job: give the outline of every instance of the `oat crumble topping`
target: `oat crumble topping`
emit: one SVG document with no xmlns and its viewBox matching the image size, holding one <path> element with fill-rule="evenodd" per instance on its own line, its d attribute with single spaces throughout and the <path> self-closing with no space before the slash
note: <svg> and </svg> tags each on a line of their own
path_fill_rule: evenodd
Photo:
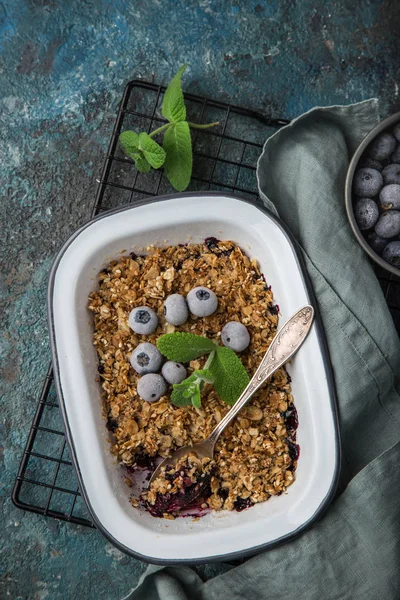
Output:
<svg viewBox="0 0 400 600">
<path fill-rule="evenodd" d="M 251 338 L 250 346 L 239 355 L 251 378 L 276 333 L 279 309 L 273 304 L 273 296 L 255 260 L 250 260 L 234 242 L 209 238 L 204 243 L 160 248 L 150 247 L 146 256 L 127 255 L 110 263 L 98 276 L 98 290 L 90 294 L 88 307 L 93 312 L 95 329 L 93 341 L 98 354 L 104 413 L 108 429 L 113 433 L 112 452 L 123 465 L 134 466 L 144 457 L 169 456 L 175 448 L 200 441 L 208 436 L 230 407 L 218 398 L 212 386 L 206 384 L 202 394 L 202 409 L 196 409 L 192 406 L 176 407 L 170 403 L 168 394 L 155 403 L 144 402 L 135 392 L 139 377 L 130 366 L 129 357 L 138 344 L 145 341 L 155 343 L 160 335 L 177 331 L 191 332 L 218 341 L 223 327 L 228 321 L 240 321 L 248 328 Z M 210 479 L 209 494 L 203 503 L 211 509 L 240 510 L 284 492 L 293 481 L 298 455 L 296 440 L 297 419 L 288 375 L 282 367 L 255 396 L 223 433 L 216 444 L 215 469 Z M 218 296 L 219 305 L 216 313 L 205 318 L 190 317 L 184 325 L 176 327 L 167 323 L 163 313 L 163 303 L 167 296 L 174 293 L 185 295 L 196 285 L 211 288 Z M 128 327 L 128 316 L 132 308 L 144 305 L 151 307 L 158 315 L 159 325 L 152 335 L 137 335 Z M 206 358 L 194 360 L 188 365 L 188 374 L 204 365 Z M 133 496 L 132 504 L 137 507 L 139 500 Z"/>
</svg>

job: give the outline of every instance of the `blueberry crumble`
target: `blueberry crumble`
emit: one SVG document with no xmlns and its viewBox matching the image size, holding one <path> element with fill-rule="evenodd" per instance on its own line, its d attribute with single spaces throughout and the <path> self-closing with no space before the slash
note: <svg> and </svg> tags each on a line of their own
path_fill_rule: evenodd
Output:
<svg viewBox="0 0 400 600">
<path fill-rule="evenodd" d="M 98 354 L 104 413 L 111 440 L 111 450 L 119 462 L 132 473 L 146 465 L 153 470 L 157 457 L 167 457 L 178 447 L 198 442 L 207 437 L 230 408 L 207 380 L 201 381 L 202 390 L 201 405 L 176 406 L 171 401 L 172 385 L 179 385 L 181 370 L 184 377 L 205 371 L 207 356 L 188 361 L 174 359 L 173 364 L 157 354 L 157 342 L 162 335 L 177 332 L 196 334 L 237 352 L 248 376 L 252 376 L 277 331 L 279 308 L 256 260 L 252 260 L 233 242 L 209 238 L 202 244 L 147 248 L 143 256 L 137 251 L 112 262 L 98 274 L 98 289 L 90 294 L 88 306 L 94 317 L 94 345 Z M 285 492 L 294 480 L 299 452 L 296 435 L 298 421 L 291 391 L 290 377 L 282 367 L 252 399 L 220 437 L 212 464 L 199 464 L 192 456 L 188 463 L 167 471 L 148 489 L 131 497 L 132 504 L 147 509 L 152 515 L 172 518 L 178 514 L 186 494 L 196 486 L 201 486 L 201 507 L 210 510 L 243 510 Z"/>
</svg>

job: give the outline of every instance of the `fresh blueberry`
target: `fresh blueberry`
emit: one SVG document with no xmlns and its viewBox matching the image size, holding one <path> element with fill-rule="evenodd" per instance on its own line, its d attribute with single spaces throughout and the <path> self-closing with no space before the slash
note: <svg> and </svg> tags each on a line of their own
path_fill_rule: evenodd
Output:
<svg viewBox="0 0 400 600">
<path fill-rule="evenodd" d="M 389 133 L 382 133 L 373 140 L 368 148 L 369 154 L 373 159 L 378 160 L 384 160 L 390 157 L 390 155 L 394 152 L 396 145 L 396 140 L 394 136 Z"/>
<path fill-rule="evenodd" d="M 143 375 L 149 373 L 155 373 L 161 370 L 163 359 L 161 354 L 155 345 L 148 342 L 145 342 L 138 345 L 130 357 L 130 362 L 134 370 L 139 374 Z"/>
<path fill-rule="evenodd" d="M 191 313 L 198 317 L 204 317 L 209 316 L 217 310 L 218 305 L 218 301 L 217 297 L 213 291 L 205 287 L 200 286 L 192 289 L 187 296 L 187 302 Z"/>
<path fill-rule="evenodd" d="M 393 163 L 387 166 L 383 169 L 382 174 L 384 185 L 393 184 L 400 184 L 400 164 Z M 399 159 L 400 162 L 400 156 Z"/>
<path fill-rule="evenodd" d="M 391 157 L 392 162 L 395 163 L 400 163 L 400 143 L 399 143 L 396 148 Z"/>
<path fill-rule="evenodd" d="M 386 210 L 392 209 L 399 210 L 400 208 L 400 185 L 393 183 L 383 187 L 380 193 L 379 198 L 382 208 Z"/>
<path fill-rule="evenodd" d="M 382 258 L 387 262 L 393 265 L 393 266 L 400 267 L 400 241 L 394 241 L 387 244 L 382 253 Z"/>
<path fill-rule="evenodd" d="M 144 400 L 148 402 L 155 402 L 159 400 L 162 396 L 166 394 L 167 390 L 167 385 L 164 379 L 161 375 L 153 373 L 149 373 L 140 378 L 137 385 L 137 392 L 140 397 Z"/>
<path fill-rule="evenodd" d="M 221 338 L 224 345 L 225 346 L 237 352 L 241 352 L 246 349 L 249 345 L 250 341 L 250 337 L 249 333 L 247 329 L 241 322 L 231 321 L 226 324 L 223 328 L 221 334 Z"/>
<path fill-rule="evenodd" d="M 162 374 L 166 381 L 170 384 L 178 384 L 182 382 L 187 377 L 187 373 L 185 368 L 182 364 L 171 361 L 167 361 L 162 368 Z"/>
<path fill-rule="evenodd" d="M 369 233 L 367 237 L 368 242 L 371 247 L 376 253 L 380 255 L 387 244 L 387 239 L 385 239 L 381 237 L 374 231 L 370 233 Z"/>
<path fill-rule="evenodd" d="M 173 294 L 168 296 L 164 303 L 164 314 L 167 322 L 173 324 L 171 325 L 179 326 L 185 323 L 189 317 L 189 313 L 187 304 L 186 300 L 182 295 L 178 294 Z"/>
<path fill-rule="evenodd" d="M 377 160 L 373 159 L 368 156 L 364 156 L 366 157 L 362 158 L 359 164 L 360 167 L 371 168 L 381 172 L 383 168 L 383 165 Z"/>
<path fill-rule="evenodd" d="M 363 197 L 372 197 L 377 195 L 383 185 L 383 179 L 381 173 L 375 169 L 367 168 L 362 168 L 356 170 L 354 177 L 353 184 L 353 190 L 356 195 Z"/>
<path fill-rule="evenodd" d="M 393 132 L 392 132 L 397 141 L 400 143 L 400 122 L 394 126 Z"/>
<path fill-rule="evenodd" d="M 146 306 L 141 306 L 135 308 L 130 312 L 128 320 L 129 325 L 135 333 L 144 335 L 148 335 L 154 332 L 158 325 L 158 318 L 156 313 L 150 308 Z"/>
<path fill-rule="evenodd" d="M 370 198 L 361 198 L 356 202 L 354 209 L 354 215 L 360 230 L 365 230 L 369 229 L 373 227 L 377 221 L 379 217 L 379 210 L 377 205 L 375 201 Z"/>
<path fill-rule="evenodd" d="M 400 212 L 395 210 L 391 210 L 382 214 L 379 219 L 375 226 L 375 231 L 380 237 L 385 238 L 391 238 L 397 236 L 400 232 Z"/>
</svg>

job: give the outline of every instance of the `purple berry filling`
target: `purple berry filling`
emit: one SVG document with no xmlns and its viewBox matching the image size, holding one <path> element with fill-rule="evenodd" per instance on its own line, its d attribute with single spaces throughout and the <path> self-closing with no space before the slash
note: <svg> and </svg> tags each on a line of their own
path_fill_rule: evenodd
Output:
<svg viewBox="0 0 400 600">
<path fill-rule="evenodd" d="M 210 252 L 212 252 L 217 256 L 230 256 L 233 251 L 233 248 L 226 249 L 222 250 L 219 250 L 219 246 L 220 240 L 214 237 L 209 237 L 205 239 L 205 244 L 207 248 Z"/>
<path fill-rule="evenodd" d="M 289 435 L 293 438 L 298 427 L 298 417 L 296 408 L 292 405 L 284 414 L 285 420 L 285 425 Z"/>
<path fill-rule="evenodd" d="M 224 502 L 227 498 L 229 494 L 229 490 L 225 488 L 219 488 L 217 492 L 218 496 L 220 496 Z"/>
<path fill-rule="evenodd" d="M 206 498 L 206 491 L 210 496 L 209 482 L 213 473 L 211 472 L 204 477 L 198 476 L 195 482 L 192 482 L 191 478 L 183 476 L 182 481 L 182 486 L 179 492 L 162 494 L 157 493 L 155 504 L 152 504 L 146 500 L 142 501 L 143 506 L 153 517 L 162 517 L 164 513 L 170 513 L 174 514 L 178 512 L 184 507 L 188 506 L 188 502 L 194 495 L 197 501 L 199 494 Z M 170 470 L 166 474 L 166 478 L 172 482 L 181 472 Z"/>
<path fill-rule="evenodd" d="M 147 469 L 151 470 L 149 471 L 154 471 L 156 467 L 155 458 L 156 457 L 152 457 L 147 454 L 143 453 L 136 455 L 136 466 L 140 468 Z M 134 470 L 134 467 L 128 467 L 128 469 L 130 469 Z"/>
<path fill-rule="evenodd" d="M 234 503 L 234 509 L 239 512 L 240 512 L 254 505 L 254 503 L 248 498 L 245 499 L 240 497 L 237 497 Z"/>
<path fill-rule="evenodd" d="M 205 244 L 208 249 L 208 250 L 212 251 L 213 249 L 218 248 L 218 243 L 219 245 L 220 240 L 215 237 L 211 236 L 212 237 L 207 237 L 204 241 Z"/>
<path fill-rule="evenodd" d="M 268 308 L 269 312 L 273 315 L 275 315 L 279 314 L 280 308 L 278 304 L 274 305 L 272 305 Z"/>
<path fill-rule="evenodd" d="M 293 461 L 297 461 L 299 457 L 300 453 L 300 449 L 299 445 L 290 440 L 287 440 L 288 448 L 289 455 L 292 460 Z"/>
<path fill-rule="evenodd" d="M 106 426 L 109 431 L 114 432 L 118 427 L 118 423 L 115 419 L 109 418 L 107 420 Z"/>
</svg>

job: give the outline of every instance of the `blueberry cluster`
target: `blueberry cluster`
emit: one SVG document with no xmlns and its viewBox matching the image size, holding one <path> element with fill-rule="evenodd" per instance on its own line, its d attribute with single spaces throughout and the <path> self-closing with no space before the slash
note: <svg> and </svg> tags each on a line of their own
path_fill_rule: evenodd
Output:
<svg viewBox="0 0 400 600">
<path fill-rule="evenodd" d="M 157 402 L 167 391 L 167 385 L 180 384 L 187 376 L 186 368 L 182 364 L 171 361 L 163 362 L 164 358 L 156 346 L 149 342 L 141 342 L 130 356 L 131 367 L 141 376 L 137 386 L 137 392 L 142 399 L 148 402 Z M 167 322 L 176 326 L 183 325 L 189 317 L 189 313 L 197 317 L 204 317 L 212 315 L 218 309 L 218 300 L 216 294 L 208 288 L 201 286 L 191 289 L 186 298 L 179 294 L 173 294 L 167 297 L 164 303 L 164 315 Z M 140 306 L 133 309 L 129 314 L 128 321 L 130 328 L 136 333 L 142 335 L 151 335 L 158 327 L 158 317 L 154 310 L 146 306 Z M 250 336 L 246 327 L 242 323 L 232 321 L 226 324 L 221 333 L 221 338 L 224 345 L 237 352 L 241 352 L 247 348 L 250 342 Z"/>
<path fill-rule="evenodd" d="M 355 218 L 360 229 L 364 234 L 371 248 L 387 262 L 400 268 L 400 122 L 390 131 L 386 131 L 375 138 L 368 147 L 358 166 L 353 179 L 354 209 Z"/>
<path fill-rule="evenodd" d="M 199 286 L 192 289 L 188 294 L 186 298 L 179 294 L 173 294 L 167 298 L 164 304 L 164 314 L 168 323 L 177 326 L 184 324 L 187 320 L 189 316 L 189 312 L 193 315 L 199 317 L 204 317 L 209 316 L 216 312 L 218 305 L 218 300 L 216 294 L 207 287 Z"/>
<path fill-rule="evenodd" d="M 132 367 L 141 377 L 137 386 L 137 392 L 142 399 L 148 402 L 154 402 L 159 400 L 167 391 L 167 384 L 174 384 L 179 383 L 185 379 L 187 375 L 186 369 L 182 364 L 169 361 L 163 364 L 164 358 L 155 345 L 149 342 L 143 342 L 138 345 L 130 357 L 130 362 Z M 161 369 L 162 374 L 159 373 Z"/>
</svg>

